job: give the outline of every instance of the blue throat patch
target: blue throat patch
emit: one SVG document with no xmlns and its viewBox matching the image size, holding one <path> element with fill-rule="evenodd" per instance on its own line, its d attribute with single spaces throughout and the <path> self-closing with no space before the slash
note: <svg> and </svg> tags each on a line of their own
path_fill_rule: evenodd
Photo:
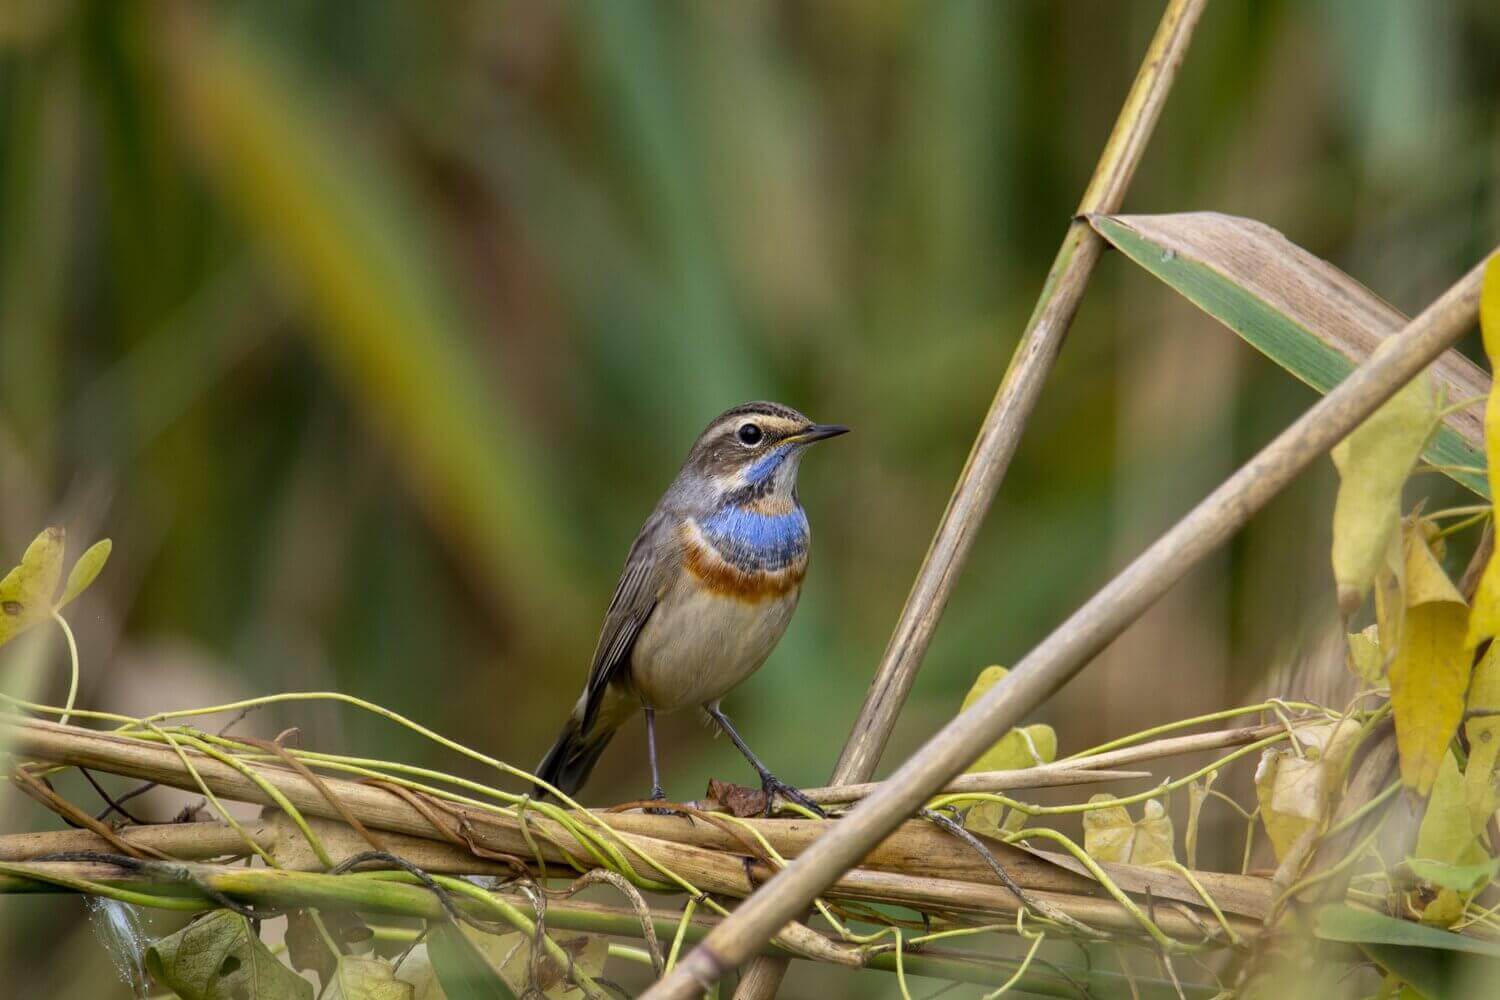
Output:
<svg viewBox="0 0 1500 1000">
<path fill-rule="evenodd" d="M 725 504 L 700 523 L 704 535 L 727 561 L 743 570 L 775 571 L 783 568 L 805 555 L 811 540 L 808 519 L 800 505 L 785 514 L 769 515 L 746 509 L 734 504 Z"/>
<path fill-rule="evenodd" d="M 745 482 L 757 485 L 766 481 L 790 455 L 790 446 L 782 445 L 763 456 L 745 472 Z"/>
</svg>

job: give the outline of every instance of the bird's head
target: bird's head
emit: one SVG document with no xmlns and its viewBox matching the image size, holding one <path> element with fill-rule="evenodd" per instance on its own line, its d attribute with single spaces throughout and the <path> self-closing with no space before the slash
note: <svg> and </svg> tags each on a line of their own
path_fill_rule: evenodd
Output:
<svg viewBox="0 0 1500 1000">
<path fill-rule="evenodd" d="M 848 432 L 845 426 L 815 423 L 795 409 L 772 402 L 758 401 L 734 407 L 713 420 L 696 441 L 683 470 L 684 476 L 691 477 L 696 487 L 709 491 L 715 498 L 743 504 L 762 503 L 768 505 L 793 502 L 800 459 L 807 445 Z"/>
</svg>

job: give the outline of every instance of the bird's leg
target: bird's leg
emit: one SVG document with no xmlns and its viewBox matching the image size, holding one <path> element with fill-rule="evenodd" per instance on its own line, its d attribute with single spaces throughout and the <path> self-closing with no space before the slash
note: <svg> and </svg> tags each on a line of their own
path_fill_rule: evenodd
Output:
<svg viewBox="0 0 1500 1000">
<path fill-rule="evenodd" d="M 797 803 L 808 809 L 820 817 L 826 816 L 823 810 L 796 788 L 778 779 L 759 759 L 735 729 L 727 717 L 716 704 L 705 705 L 704 709 L 756 771 L 761 779 L 762 787 L 766 794 L 766 815 L 770 815 L 776 794 Z"/>
<path fill-rule="evenodd" d="M 654 801 L 666 801 L 666 796 L 660 781 L 656 747 L 654 709 L 647 707 L 643 707 L 646 725 L 648 757 L 651 771 L 652 785 L 650 799 Z M 671 810 L 663 809 L 647 808 L 646 812 L 656 815 L 672 815 Z"/>
<path fill-rule="evenodd" d="M 656 744 L 654 719 L 655 713 L 653 708 L 645 707 L 644 712 L 646 728 L 648 756 L 651 773 L 652 783 L 650 798 L 657 801 L 664 801 L 666 797 L 660 780 Z"/>
</svg>

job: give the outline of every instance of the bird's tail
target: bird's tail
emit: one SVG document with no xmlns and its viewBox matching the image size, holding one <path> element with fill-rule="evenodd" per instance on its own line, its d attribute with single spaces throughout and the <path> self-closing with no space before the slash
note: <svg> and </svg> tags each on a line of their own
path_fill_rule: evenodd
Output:
<svg viewBox="0 0 1500 1000">
<path fill-rule="evenodd" d="M 569 796 L 574 795 L 585 783 L 601 755 L 614 735 L 616 726 L 606 724 L 606 720 L 596 717 L 586 733 L 578 718 L 570 718 L 554 744 L 537 766 L 536 777 Z M 538 784 L 534 792 L 540 799 L 549 793 Z"/>
</svg>

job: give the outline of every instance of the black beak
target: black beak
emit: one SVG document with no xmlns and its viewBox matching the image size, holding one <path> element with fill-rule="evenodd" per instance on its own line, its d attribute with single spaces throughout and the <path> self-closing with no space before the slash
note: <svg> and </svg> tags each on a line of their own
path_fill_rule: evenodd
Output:
<svg viewBox="0 0 1500 1000">
<path fill-rule="evenodd" d="M 794 436 L 792 440 L 800 444 L 810 443 L 838 436 L 846 433 L 851 429 L 845 426 L 833 424 L 814 424 L 806 430 Z"/>
</svg>

